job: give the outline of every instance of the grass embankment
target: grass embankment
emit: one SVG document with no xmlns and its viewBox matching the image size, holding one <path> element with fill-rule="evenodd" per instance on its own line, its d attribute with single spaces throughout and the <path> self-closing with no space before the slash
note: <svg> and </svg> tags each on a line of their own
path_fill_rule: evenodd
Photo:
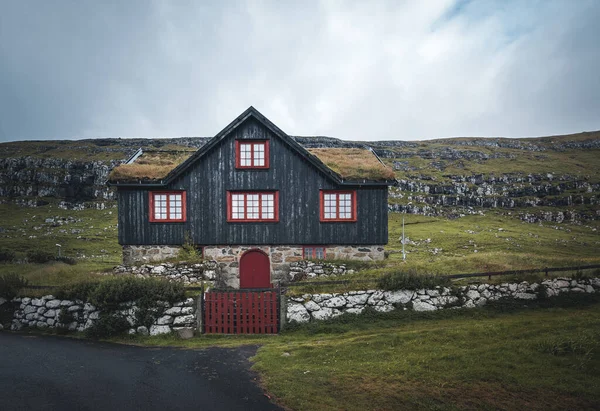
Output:
<svg viewBox="0 0 600 411">
<path fill-rule="evenodd" d="M 590 409 L 600 407 L 600 297 L 595 295 L 557 297 L 539 302 L 526 302 L 530 306 L 537 306 L 535 310 L 500 304 L 479 309 L 451 310 L 429 313 L 402 311 L 341 317 L 328 323 L 312 324 L 284 331 L 281 336 L 203 336 L 182 342 L 173 337 L 151 338 L 126 338 L 119 341 L 149 345 L 169 345 L 197 348 L 216 345 L 226 347 L 248 344 L 262 345 L 254 359 L 254 369 L 260 373 L 263 387 L 283 405 L 295 410 L 308 410 L 497 409 L 527 409 L 536 410 L 559 409 Z"/>
</svg>

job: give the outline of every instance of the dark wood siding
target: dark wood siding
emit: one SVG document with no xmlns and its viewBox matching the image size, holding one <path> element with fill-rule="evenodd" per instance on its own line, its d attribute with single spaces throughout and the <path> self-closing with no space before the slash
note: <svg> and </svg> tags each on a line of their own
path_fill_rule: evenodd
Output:
<svg viewBox="0 0 600 411">
<path fill-rule="evenodd" d="M 254 119 L 250 118 L 165 189 L 187 190 L 187 221 L 183 223 L 150 223 L 148 216 L 148 190 L 120 188 L 118 193 L 119 207 L 119 242 L 124 245 L 149 244 L 182 244 L 186 233 L 190 235 L 192 241 L 198 245 L 321 244 L 363 245 L 387 243 L 387 187 L 362 187 L 338 186 L 283 141 Z M 226 190 L 279 190 L 279 223 L 227 223 Z M 355 189 L 357 193 L 357 222 L 320 223 L 319 218 L 319 189 Z M 266 170 L 241 170 L 235 168 L 235 139 L 259 139 L 270 138 L 270 168 Z"/>
</svg>

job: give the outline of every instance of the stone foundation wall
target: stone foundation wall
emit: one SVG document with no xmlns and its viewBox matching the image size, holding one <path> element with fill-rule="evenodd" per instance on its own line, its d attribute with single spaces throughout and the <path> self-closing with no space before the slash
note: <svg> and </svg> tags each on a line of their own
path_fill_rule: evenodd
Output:
<svg viewBox="0 0 600 411">
<path fill-rule="evenodd" d="M 180 247 L 178 246 L 164 245 L 123 245 L 123 265 L 131 265 L 137 263 L 146 263 L 163 261 L 170 258 L 175 258 L 179 255 Z"/>
<path fill-rule="evenodd" d="M 26 297 L 13 299 L 12 303 L 21 303 L 14 313 L 11 326 L 11 330 L 19 330 L 24 327 L 51 328 L 64 328 L 70 331 L 84 331 L 93 325 L 102 313 L 93 305 L 80 300 L 60 300 L 51 295 L 47 295 L 40 298 L 30 298 Z M 136 315 L 138 308 L 134 303 L 124 303 L 119 313 L 125 316 L 130 325 L 129 334 L 159 335 L 185 329 L 192 331 L 197 328 L 196 305 L 194 298 L 189 298 L 184 301 L 178 302 L 171 305 L 166 302 L 157 302 L 156 319 L 149 329 L 145 326 L 138 324 Z M 61 316 L 61 311 L 66 313 L 69 322 L 60 322 L 65 321 L 65 317 Z"/>
<path fill-rule="evenodd" d="M 385 259 L 384 249 L 384 245 L 376 245 L 372 246 L 326 246 L 326 259 L 342 259 L 366 261 L 379 261 Z"/>
<path fill-rule="evenodd" d="M 423 289 L 417 291 L 405 290 L 391 291 L 375 290 L 355 291 L 343 293 L 323 294 L 306 294 L 299 297 L 291 297 L 287 299 L 287 321 L 304 322 L 330 319 L 346 313 L 359 314 L 368 307 L 381 312 L 386 312 L 398 309 L 421 311 L 431 311 L 452 308 L 471 308 L 485 305 L 488 301 L 492 301 L 507 297 L 516 299 L 527 300 L 537 299 L 540 293 L 548 297 L 552 297 L 566 292 L 591 293 L 600 292 L 600 278 L 584 280 L 575 280 L 567 278 L 559 278 L 544 281 L 540 284 L 526 282 L 495 285 L 484 284 L 459 287 L 453 289 L 444 287 L 438 287 L 428 290 Z"/>
<path fill-rule="evenodd" d="M 116 274 L 127 274 L 142 278 L 158 277 L 177 282 L 181 282 L 186 285 L 198 283 L 202 281 L 211 281 L 215 280 L 217 276 L 218 266 L 215 261 L 203 261 L 202 263 L 190 264 L 184 262 L 176 263 L 145 264 L 136 266 L 119 265 L 112 270 Z"/>
<path fill-rule="evenodd" d="M 289 272 L 289 265 L 290 263 L 302 260 L 302 247 L 292 246 L 206 246 L 204 249 L 204 258 L 213 260 L 217 263 L 220 272 L 218 278 L 221 286 L 239 288 L 239 262 L 243 253 L 249 250 L 256 249 L 260 250 L 266 253 L 269 257 L 271 268 L 271 281 L 286 280 Z"/>
<path fill-rule="evenodd" d="M 239 288 L 239 262 L 243 253 L 252 249 L 257 249 L 266 253 L 269 257 L 271 269 L 271 281 L 279 280 L 288 281 L 290 273 L 290 264 L 296 263 L 303 260 L 303 247 L 295 245 L 271 246 L 204 246 L 204 258 L 215 263 L 215 267 L 210 269 L 215 275 L 215 279 L 219 287 Z M 123 246 L 123 266 L 118 267 L 119 271 L 145 276 L 156 276 L 161 275 L 173 279 L 182 278 L 184 282 L 197 282 L 200 278 L 194 274 L 190 277 L 193 270 L 176 270 L 167 265 L 160 266 L 145 264 L 143 269 L 136 269 L 126 267 L 141 262 L 146 263 L 157 262 L 177 257 L 180 249 L 178 246 L 129 246 Z M 326 258 L 331 259 L 346 259 L 366 261 L 376 261 L 384 259 L 384 246 L 326 246 Z"/>
</svg>

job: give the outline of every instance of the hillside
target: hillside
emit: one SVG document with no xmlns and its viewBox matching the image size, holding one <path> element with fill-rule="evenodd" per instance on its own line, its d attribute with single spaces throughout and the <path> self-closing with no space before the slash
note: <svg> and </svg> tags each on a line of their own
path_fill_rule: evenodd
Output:
<svg viewBox="0 0 600 411">
<path fill-rule="evenodd" d="M 370 146 L 380 158 L 394 170 L 397 183 L 390 191 L 390 210 L 431 216 L 444 215 L 449 217 L 478 213 L 486 209 L 517 210 L 523 220 L 533 222 L 541 220 L 560 222 L 566 220 L 578 221 L 598 218 L 600 182 L 600 131 L 567 135 L 517 139 L 495 138 L 452 138 L 424 141 L 375 141 L 367 142 L 345 141 L 328 137 L 294 137 L 298 142 L 309 149 Z M 207 141 L 208 137 L 182 137 L 184 138 L 136 139 L 109 138 L 105 139 L 13 142 L 0 144 L 0 199 L 4 202 L 14 202 L 32 206 L 44 204 L 49 198 L 64 201 L 64 207 L 81 207 L 82 202 L 96 208 L 98 202 L 114 199 L 114 192 L 104 184 L 114 166 L 121 164 L 139 148 L 163 149 L 199 148 Z"/>
</svg>

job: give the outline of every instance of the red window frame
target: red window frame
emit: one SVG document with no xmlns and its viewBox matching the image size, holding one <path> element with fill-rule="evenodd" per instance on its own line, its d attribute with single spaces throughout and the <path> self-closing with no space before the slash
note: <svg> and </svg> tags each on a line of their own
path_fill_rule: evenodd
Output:
<svg viewBox="0 0 600 411">
<path fill-rule="evenodd" d="M 187 210 L 186 191 L 149 191 L 149 202 L 150 212 L 149 214 L 150 218 L 150 222 L 156 222 L 160 223 L 169 222 L 185 222 L 186 220 Z M 182 202 L 182 219 L 172 219 L 168 218 L 170 211 L 170 202 L 167 198 L 167 219 L 159 219 L 155 218 L 155 209 L 154 205 L 155 199 L 155 195 L 170 195 L 173 194 L 178 194 L 182 196 L 181 200 Z"/>
<path fill-rule="evenodd" d="M 316 254 L 316 249 L 318 248 L 322 248 L 323 250 L 323 258 L 321 259 L 326 259 L 326 247 L 322 245 L 305 245 L 302 250 L 303 256 L 302 254 L 303 259 L 317 259 Z M 306 256 L 306 250 L 307 248 L 312 250 L 310 256 Z"/>
<path fill-rule="evenodd" d="M 227 222 L 237 223 L 238 222 L 279 222 L 279 191 L 227 191 Z M 248 208 L 247 207 L 247 195 L 274 194 L 274 219 L 262 219 L 262 202 L 260 198 L 258 203 L 259 211 L 259 219 L 250 219 L 246 218 L 240 219 L 233 219 L 232 200 L 232 194 L 240 194 L 244 195 L 244 216 L 247 217 Z"/>
<path fill-rule="evenodd" d="M 357 222 L 357 199 L 356 190 L 320 190 L 320 222 Z M 339 218 L 339 194 L 351 194 L 351 218 Z M 325 194 L 336 194 L 336 218 L 325 218 L 325 213 L 324 200 Z"/>
<path fill-rule="evenodd" d="M 269 161 L 270 157 L 269 152 L 269 140 L 236 140 L 236 168 L 241 169 L 269 169 Z M 240 146 L 243 144 L 252 144 L 252 157 L 251 159 L 252 165 L 248 166 L 241 165 L 241 161 Z M 254 145 L 264 145 L 264 165 L 260 166 L 254 165 Z"/>
</svg>

